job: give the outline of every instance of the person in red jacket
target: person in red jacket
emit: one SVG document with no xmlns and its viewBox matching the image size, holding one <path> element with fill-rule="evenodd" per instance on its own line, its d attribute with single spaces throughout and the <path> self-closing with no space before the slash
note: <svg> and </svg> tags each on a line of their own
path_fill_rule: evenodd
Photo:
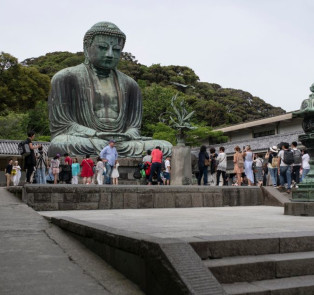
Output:
<svg viewBox="0 0 314 295">
<path fill-rule="evenodd" d="M 157 178 L 158 186 L 161 182 L 161 176 L 160 178 L 161 170 L 162 166 L 163 154 L 160 147 L 158 146 L 152 151 L 151 155 L 152 157 L 151 174 L 150 172 L 149 183 L 147 184 L 151 185 L 152 183 L 152 178 L 155 172 L 157 173 Z"/>
</svg>

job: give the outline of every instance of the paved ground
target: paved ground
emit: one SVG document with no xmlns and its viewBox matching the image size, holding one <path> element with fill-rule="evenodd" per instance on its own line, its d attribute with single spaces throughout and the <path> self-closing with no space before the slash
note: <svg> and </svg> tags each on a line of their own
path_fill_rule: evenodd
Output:
<svg viewBox="0 0 314 295">
<path fill-rule="evenodd" d="M 102 224 L 107 226 L 151 235 L 163 238 L 169 237 L 182 238 L 189 241 L 191 237 L 203 236 L 207 236 L 245 234 L 288 232 L 313 231 L 314 227 L 314 217 L 305 217 L 289 216 L 283 215 L 284 209 L 282 207 L 258 206 L 248 207 L 218 207 L 214 208 L 158 209 L 144 209 L 104 210 L 82 211 L 66 211 L 40 212 L 40 214 L 47 216 L 68 216 L 98 224 Z"/>
<path fill-rule="evenodd" d="M 136 286 L 94 254 L 87 249 L 74 239 L 68 236 L 56 227 L 50 224 L 41 216 L 12 195 L 4 188 L 0 188 L 0 295 L 7 295 L 58 295 L 115 294 L 143 294 Z"/>
</svg>

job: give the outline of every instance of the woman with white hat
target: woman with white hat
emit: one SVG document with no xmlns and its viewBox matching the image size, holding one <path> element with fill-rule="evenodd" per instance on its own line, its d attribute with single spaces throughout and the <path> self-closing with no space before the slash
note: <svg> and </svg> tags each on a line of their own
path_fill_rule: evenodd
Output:
<svg viewBox="0 0 314 295">
<path fill-rule="evenodd" d="M 277 146 L 274 146 L 270 147 L 268 152 L 266 153 L 265 158 L 266 159 L 268 159 L 268 170 L 271 177 L 271 180 L 274 187 L 277 187 L 277 182 L 278 166 L 277 168 L 278 159 L 277 154 L 278 156 L 278 148 Z"/>
</svg>

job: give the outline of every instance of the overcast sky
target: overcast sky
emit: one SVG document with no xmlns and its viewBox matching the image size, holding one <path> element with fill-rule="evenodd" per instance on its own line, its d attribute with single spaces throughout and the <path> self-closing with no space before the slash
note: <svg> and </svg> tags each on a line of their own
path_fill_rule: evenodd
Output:
<svg viewBox="0 0 314 295">
<path fill-rule="evenodd" d="M 82 51 L 82 40 L 85 33 L 92 25 L 100 21 L 110 21 L 118 25 L 127 36 L 125 51 L 130 52 L 143 64 L 148 65 L 159 63 L 163 65 L 178 65 L 191 67 L 199 77 L 201 81 L 220 84 L 224 88 L 233 88 L 245 90 L 275 106 L 279 106 L 288 111 L 299 110 L 302 100 L 308 97 L 310 85 L 314 82 L 314 25 L 313 20 L 314 0 L 166 0 L 142 0 L 136 1 L 124 0 L 56 0 L 52 1 L 36 0 L 1 0 L 0 5 L 1 14 L 0 21 L 0 50 L 11 54 L 21 61 L 30 57 L 37 57 L 53 51 L 68 51 L 73 52 Z"/>
</svg>

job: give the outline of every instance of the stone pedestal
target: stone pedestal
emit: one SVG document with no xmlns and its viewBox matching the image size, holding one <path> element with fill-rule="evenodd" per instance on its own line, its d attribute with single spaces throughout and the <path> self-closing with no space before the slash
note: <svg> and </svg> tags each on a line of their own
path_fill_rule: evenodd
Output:
<svg viewBox="0 0 314 295">
<path fill-rule="evenodd" d="M 302 202 L 297 202 L 285 203 L 284 206 L 284 213 L 285 215 L 302 216 L 314 216 L 314 202 L 304 202 L 300 201 Z"/>
<path fill-rule="evenodd" d="M 191 148 L 186 146 L 176 146 L 172 148 L 171 167 L 171 185 L 188 185 L 192 184 L 192 177 L 191 156 Z"/>
</svg>

